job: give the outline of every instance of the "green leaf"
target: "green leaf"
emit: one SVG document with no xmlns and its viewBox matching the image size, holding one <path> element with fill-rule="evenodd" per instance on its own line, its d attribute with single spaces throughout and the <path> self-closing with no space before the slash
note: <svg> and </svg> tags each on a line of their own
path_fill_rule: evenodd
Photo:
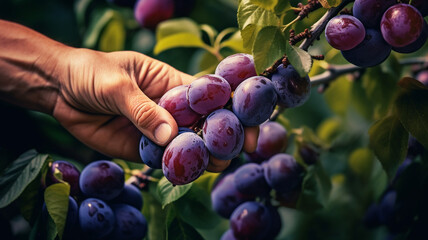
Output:
<svg viewBox="0 0 428 240">
<path fill-rule="evenodd" d="M 154 50 L 154 54 L 158 54 L 166 50 L 179 47 L 195 47 L 206 48 L 205 44 L 199 36 L 194 34 L 195 33 L 180 33 L 172 35 L 171 35 L 161 39 L 161 40 L 156 43 Z"/>
<path fill-rule="evenodd" d="M 323 7 L 328 9 L 329 8 L 336 7 L 343 1 L 341 0 L 319 0 L 319 1 Z"/>
<path fill-rule="evenodd" d="M 176 18 L 178 19 L 173 19 L 164 21 L 159 24 L 156 30 L 156 37 L 157 41 L 163 40 L 162 39 L 176 34 L 183 33 L 189 33 L 199 37 L 200 39 L 201 35 L 200 29 L 196 22 L 189 18 Z M 207 29 L 204 26 L 203 29 Z"/>
<path fill-rule="evenodd" d="M 221 41 L 220 47 L 222 48 L 227 47 L 232 49 L 236 52 L 239 53 L 243 53 L 247 52 L 244 47 L 240 32 L 238 31 L 239 32 L 235 32 L 231 37 L 226 40 L 222 42 Z"/>
<path fill-rule="evenodd" d="M 69 199 L 70 189 L 70 185 L 67 183 L 56 183 L 46 188 L 44 195 L 46 206 L 50 216 L 55 223 L 58 233 L 59 237 L 61 238 L 64 231 L 68 210 Z"/>
<path fill-rule="evenodd" d="M 181 220 L 177 218 L 175 218 L 171 224 L 168 230 L 168 236 L 172 236 L 168 238 L 170 239 L 179 240 L 203 240 L 203 238 L 192 226 Z"/>
<path fill-rule="evenodd" d="M 201 26 L 200 24 L 200 29 L 205 32 L 208 36 L 210 40 L 211 45 L 214 45 L 215 39 L 215 38 L 217 35 L 218 34 L 216 29 L 213 27 L 207 24 L 202 24 Z"/>
<path fill-rule="evenodd" d="M 404 159 L 407 152 L 408 134 L 399 120 L 397 116 L 393 115 L 384 118 L 378 121 L 373 124 L 369 131 L 370 145 L 378 159 L 379 159 L 383 167 L 387 174 L 390 179 L 394 176 L 397 169 L 399 165 Z"/>
<path fill-rule="evenodd" d="M 148 224 L 148 230 L 147 239 L 166 239 L 166 224 L 167 212 L 163 210 L 161 204 L 157 200 L 155 196 L 154 197 L 151 192 L 142 191 L 143 199 L 144 203 L 142 213 L 146 217 Z M 150 185 L 148 189 L 156 189 L 156 185 Z"/>
<path fill-rule="evenodd" d="M 191 188 L 193 183 L 191 183 L 184 185 L 173 186 L 171 182 L 170 182 L 164 177 L 159 181 L 157 189 L 159 195 L 161 199 L 162 208 L 165 208 L 165 206 L 177 200 L 187 193 Z"/>
<path fill-rule="evenodd" d="M 243 41 L 243 45 L 245 49 L 253 50 L 252 49 L 252 47 L 254 43 L 258 33 L 261 28 L 260 26 L 254 25 L 250 25 L 245 28 L 246 29 L 241 30 L 241 34 Z"/>
<path fill-rule="evenodd" d="M 123 50 L 125 46 L 126 35 L 126 31 L 122 19 L 116 18 L 115 18 L 110 21 L 109 22 L 103 30 L 100 36 L 98 48 L 101 51 L 107 52 L 118 51 Z"/>
<path fill-rule="evenodd" d="M 352 152 L 348 160 L 349 166 L 350 168 L 355 174 L 363 179 L 368 180 L 371 176 L 374 164 L 374 155 L 372 151 L 370 149 L 366 148 L 358 148 Z"/>
<path fill-rule="evenodd" d="M 19 200 L 20 206 L 20 211 L 22 215 L 30 224 L 34 223 L 42 206 L 43 196 L 43 192 L 40 191 L 41 183 L 39 179 L 41 179 L 38 177 L 30 183 L 23 192 L 20 196 L 18 202 Z M 47 163 L 46 165 L 46 169 L 47 167 Z"/>
<path fill-rule="evenodd" d="M 312 59 L 309 53 L 295 46 L 293 46 L 289 44 L 287 44 L 286 53 L 291 64 L 294 67 L 301 77 L 303 77 L 307 76 L 311 69 L 312 65 Z"/>
<path fill-rule="evenodd" d="M 302 191 L 298 200 L 297 205 L 297 209 L 307 212 L 311 212 L 323 208 L 327 204 L 332 186 L 331 181 L 329 177 L 326 173 L 321 163 L 317 162 L 316 164 L 308 166 L 307 171 L 303 180 L 302 187 Z"/>
<path fill-rule="evenodd" d="M 404 78 L 400 80 L 399 85 L 402 89 L 399 94 L 396 100 L 395 104 L 397 111 L 398 117 L 406 130 L 412 135 L 428 150 L 428 88 L 418 81 L 414 79 L 410 78 Z"/>
<path fill-rule="evenodd" d="M 89 26 L 83 38 L 83 47 L 91 48 L 95 47 L 98 41 L 100 35 L 105 26 L 115 17 L 116 13 L 115 11 L 107 8 L 106 9 L 102 9 L 95 12 L 94 13 L 92 18 Z"/>
<path fill-rule="evenodd" d="M 278 0 L 250 0 L 251 3 L 266 9 L 269 10 L 273 10 L 278 3 Z"/>
<path fill-rule="evenodd" d="M 255 4 L 251 4 L 251 0 L 242 0 L 238 8 L 238 13 L 237 13 L 239 29 L 242 30 L 251 25 L 268 26 L 277 26 L 279 22 L 278 17 L 271 11 L 265 9 Z"/>
<path fill-rule="evenodd" d="M 258 33 L 256 38 L 252 49 L 252 53 L 254 57 L 256 72 L 260 73 L 273 64 L 277 59 L 281 58 L 286 50 L 286 41 L 284 36 L 278 27 L 273 26 L 269 26 L 261 29 Z"/>
<path fill-rule="evenodd" d="M 340 115 L 344 116 L 349 108 L 350 99 L 351 95 L 352 82 L 346 77 L 338 77 L 335 81 L 331 82 L 324 94 L 324 97 L 331 110 Z"/>
<path fill-rule="evenodd" d="M 0 209 L 8 205 L 13 201 L 20 196 L 20 195 L 24 190 L 39 174 L 46 161 L 50 157 L 46 154 L 38 154 L 35 150 L 31 150 L 24 153 L 17 159 L 7 168 L 3 171 L 0 177 Z"/>
</svg>

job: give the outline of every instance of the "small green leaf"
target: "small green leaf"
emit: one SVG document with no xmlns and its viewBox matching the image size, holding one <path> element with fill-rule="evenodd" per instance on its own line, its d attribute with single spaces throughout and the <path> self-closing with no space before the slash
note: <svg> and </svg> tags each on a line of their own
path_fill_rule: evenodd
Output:
<svg viewBox="0 0 428 240">
<path fill-rule="evenodd" d="M 200 24 L 200 29 L 205 32 L 208 36 L 210 40 L 211 45 L 214 45 L 215 37 L 216 37 L 218 33 L 216 29 L 215 28 L 211 26 L 206 24 L 202 24 L 201 26 Z"/>
<path fill-rule="evenodd" d="M 90 24 L 83 38 L 83 46 L 89 48 L 94 48 L 96 45 L 98 41 L 100 35 L 105 26 L 114 18 L 116 13 L 112 10 L 107 8 L 96 11 L 92 14 L 90 14 L 94 16 L 91 19 L 91 20 Z"/>
<path fill-rule="evenodd" d="M 44 195 L 46 206 L 50 216 L 55 223 L 58 233 L 59 237 L 61 238 L 64 231 L 68 210 L 69 199 L 70 187 L 68 183 L 56 183 L 46 188 Z"/>
<path fill-rule="evenodd" d="M 206 46 L 205 44 L 199 36 L 192 33 L 180 33 L 172 35 L 171 35 L 161 39 L 161 40 L 156 43 L 154 50 L 154 54 L 158 54 L 169 49 L 181 47 L 196 47 L 205 48 Z"/>
<path fill-rule="evenodd" d="M 319 0 L 319 1 L 323 7 L 328 9 L 329 8 L 336 7 L 343 1 L 341 0 Z"/>
<path fill-rule="evenodd" d="M 286 41 L 284 36 L 278 27 L 273 26 L 269 26 L 261 29 L 258 33 L 256 38 L 252 49 L 252 53 L 254 57 L 256 72 L 260 73 L 273 64 L 277 59 L 281 58 L 286 50 Z"/>
<path fill-rule="evenodd" d="M 312 59 L 309 53 L 295 46 L 293 46 L 289 44 L 287 44 L 286 53 L 291 64 L 294 67 L 301 77 L 303 77 L 307 76 L 310 71 L 312 67 Z"/>
<path fill-rule="evenodd" d="M 374 155 L 372 151 L 370 149 L 366 148 L 358 148 L 352 152 L 348 160 L 349 166 L 350 168 L 355 174 L 363 179 L 367 180 L 370 178 L 374 164 Z"/>
<path fill-rule="evenodd" d="M 397 110 L 398 116 L 405 129 L 421 143 L 424 147 L 428 149 L 428 87 L 425 86 L 420 82 L 415 79 L 405 77 L 407 78 L 400 79 L 399 85 L 402 89 L 399 94 L 396 100 L 395 105 Z"/>
<path fill-rule="evenodd" d="M 174 236 L 169 239 L 180 240 L 203 240 L 203 237 L 197 232 L 195 228 L 183 221 L 178 218 L 175 218 L 171 224 L 168 230 L 168 236 Z"/>
<path fill-rule="evenodd" d="M 370 145 L 374 152 L 377 157 L 380 161 L 390 180 L 394 175 L 399 165 L 404 159 L 407 152 L 408 134 L 399 120 L 397 116 L 393 115 L 384 118 L 378 121 L 373 124 L 369 131 Z"/>
<path fill-rule="evenodd" d="M 98 47 L 100 51 L 108 52 L 117 51 L 123 50 L 125 46 L 126 35 L 126 31 L 124 25 L 123 20 L 119 18 L 115 18 L 110 21 L 109 22 L 103 30 L 100 36 Z"/>
<path fill-rule="evenodd" d="M 156 37 L 157 41 L 159 41 L 169 36 L 181 33 L 189 33 L 199 37 L 200 39 L 201 35 L 200 29 L 196 22 L 195 22 L 189 18 L 176 18 L 178 19 L 173 19 L 164 21 L 159 24 L 156 30 Z"/>
<path fill-rule="evenodd" d="M 191 183 L 184 185 L 173 186 L 171 182 L 170 182 L 164 177 L 159 181 L 157 189 L 159 195 L 161 199 L 162 208 L 164 208 L 169 204 L 177 200 L 187 193 L 190 189 L 191 188 L 193 183 Z"/>
<path fill-rule="evenodd" d="M 242 0 L 239 5 L 237 14 L 238 20 L 239 29 L 242 30 L 246 28 L 246 27 L 250 25 L 269 26 L 277 26 L 279 22 L 278 17 L 271 11 L 265 9 L 255 4 L 251 4 L 251 0 Z"/>
<path fill-rule="evenodd" d="M 278 0 L 250 0 L 251 3 L 266 9 L 269 10 L 273 10 L 278 3 Z"/>
<path fill-rule="evenodd" d="M 332 186 L 331 181 L 329 177 L 326 173 L 321 163 L 317 162 L 316 164 L 308 166 L 307 171 L 303 180 L 302 187 L 302 191 L 298 200 L 297 205 L 297 209 L 304 211 L 310 212 L 321 209 L 327 204 Z"/>
<path fill-rule="evenodd" d="M 35 150 L 31 150 L 23 154 L 8 167 L 4 170 L 0 176 L 0 209 L 8 205 L 13 201 L 20 196 L 20 195 L 24 190 L 39 174 L 43 167 L 45 163 L 50 157 L 46 154 L 38 154 Z"/>
<path fill-rule="evenodd" d="M 247 52 L 244 47 L 243 44 L 243 40 L 242 40 L 240 32 L 238 31 L 239 32 L 235 32 L 231 37 L 226 40 L 222 42 L 221 41 L 220 47 L 222 48 L 227 47 L 232 49 L 236 52 L 239 53 L 243 53 Z"/>
</svg>

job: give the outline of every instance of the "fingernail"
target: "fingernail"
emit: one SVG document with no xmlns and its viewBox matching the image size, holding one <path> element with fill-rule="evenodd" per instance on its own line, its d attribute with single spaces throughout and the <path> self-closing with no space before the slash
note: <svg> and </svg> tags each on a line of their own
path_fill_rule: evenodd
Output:
<svg viewBox="0 0 428 240">
<path fill-rule="evenodd" d="M 166 123 L 163 123 L 156 127 L 154 134 L 155 139 L 159 142 L 158 143 L 162 144 L 166 143 L 169 139 L 171 135 L 172 129 L 170 125 Z"/>
</svg>

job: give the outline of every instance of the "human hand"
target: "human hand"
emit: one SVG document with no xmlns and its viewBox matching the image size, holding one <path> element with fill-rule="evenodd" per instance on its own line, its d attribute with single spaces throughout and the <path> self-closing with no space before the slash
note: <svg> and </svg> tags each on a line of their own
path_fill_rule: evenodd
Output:
<svg viewBox="0 0 428 240">
<path fill-rule="evenodd" d="M 177 135 L 178 129 L 176 122 L 170 114 L 156 103 L 166 91 L 178 85 L 189 84 L 193 81 L 194 77 L 179 71 L 164 63 L 138 53 L 125 51 L 119 52 L 106 53 L 84 49 L 72 49 L 65 55 L 66 63 L 58 67 L 58 79 L 60 91 L 52 114 L 67 130 L 87 145 L 107 155 L 134 161 L 141 161 L 138 151 L 139 140 L 142 133 L 156 143 L 164 146 L 168 143 Z M 245 129 L 245 139 L 244 150 L 250 152 L 255 151 L 258 133 L 258 127 Z M 216 172 L 224 170 L 230 163 L 230 161 L 218 160 L 211 156 L 208 170 Z"/>
</svg>

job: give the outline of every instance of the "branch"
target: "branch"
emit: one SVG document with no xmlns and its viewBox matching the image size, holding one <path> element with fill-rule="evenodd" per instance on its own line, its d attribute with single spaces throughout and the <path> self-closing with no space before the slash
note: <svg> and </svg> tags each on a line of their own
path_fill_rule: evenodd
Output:
<svg viewBox="0 0 428 240">
<path fill-rule="evenodd" d="M 343 0 L 341 4 L 339 6 L 332 8 L 329 9 L 320 20 L 317 21 L 311 28 L 311 37 L 304 40 L 299 47 L 304 50 L 307 51 L 308 49 L 313 43 L 316 39 L 318 39 L 324 30 L 329 20 L 334 17 L 348 4 L 354 1 L 355 0 Z"/>
</svg>

